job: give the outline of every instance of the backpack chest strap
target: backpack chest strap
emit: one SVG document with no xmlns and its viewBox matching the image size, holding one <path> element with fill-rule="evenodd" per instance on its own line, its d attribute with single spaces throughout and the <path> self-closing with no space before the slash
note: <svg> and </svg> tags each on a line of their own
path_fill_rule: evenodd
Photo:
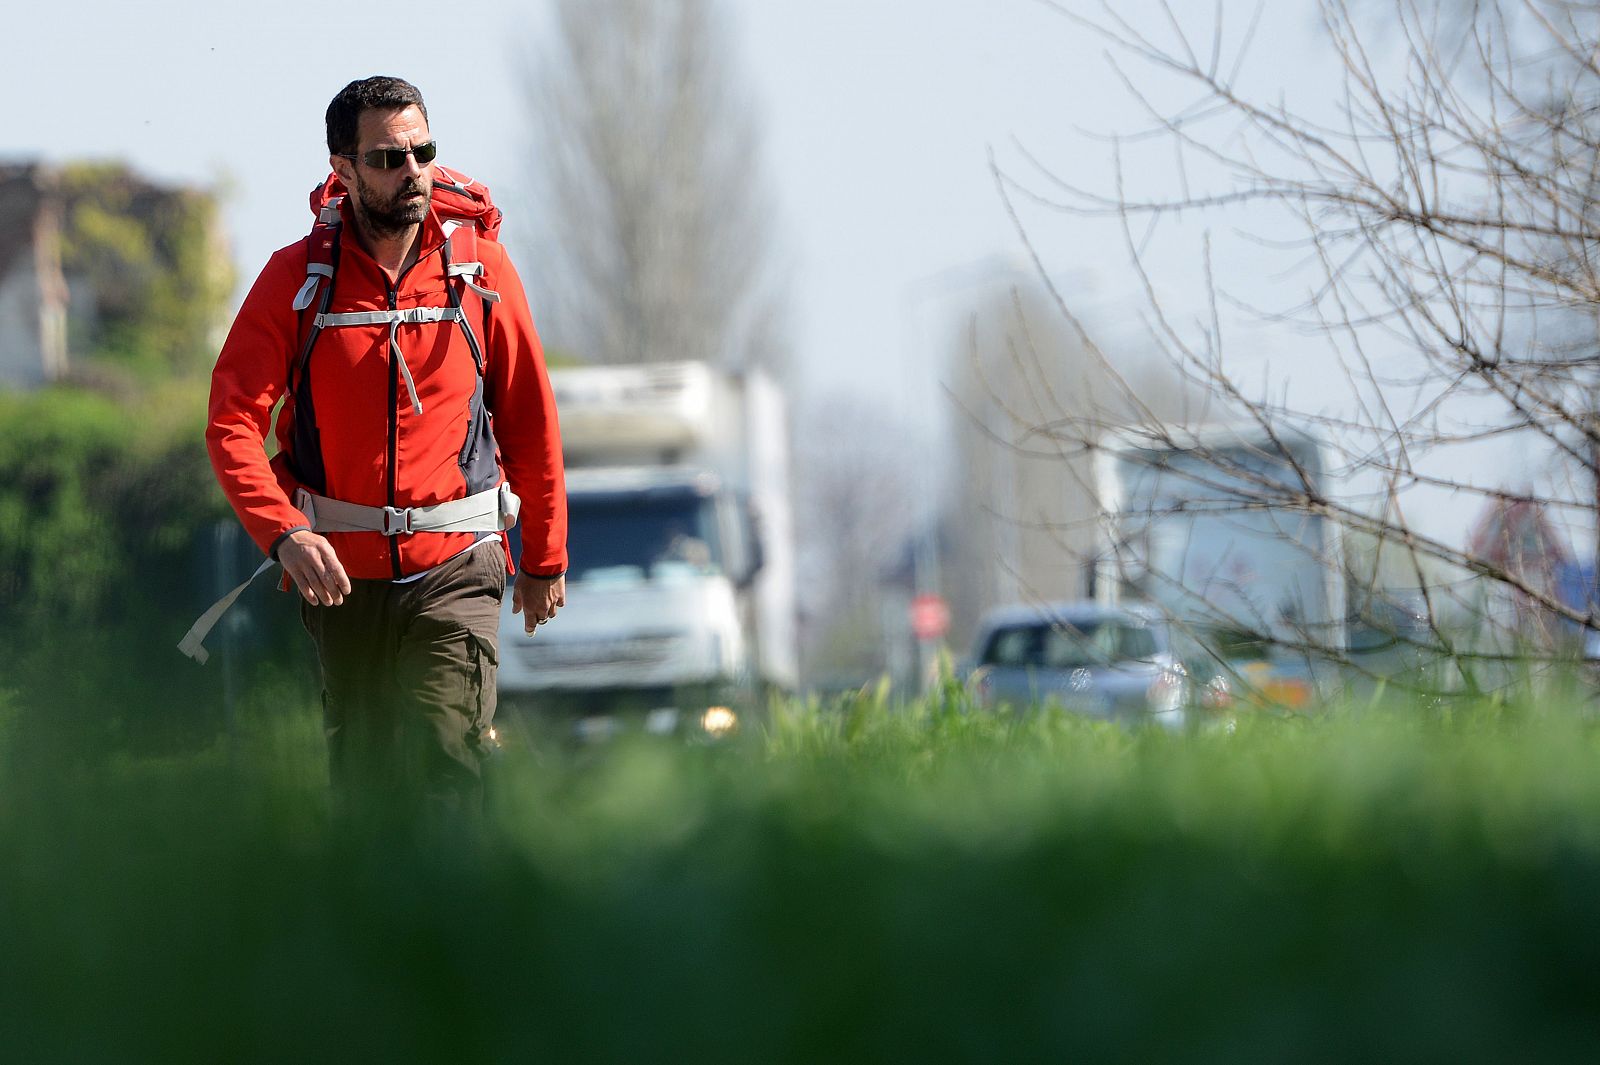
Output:
<svg viewBox="0 0 1600 1065">
<path fill-rule="evenodd" d="M 321 313 L 313 318 L 316 329 L 383 324 L 389 324 L 389 346 L 405 382 L 415 413 L 420 415 L 423 409 L 413 378 L 398 342 L 397 333 L 399 325 L 447 322 L 466 322 L 460 307 L 419 307 L 415 308 L 359 312 Z"/>
<path fill-rule="evenodd" d="M 314 323 L 319 328 L 381 324 L 389 324 L 392 332 L 400 324 L 417 324 L 458 321 L 462 316 L 460 309 L 453 307 L 418 307 L 403 309 L 319 314 L 314 317 Z"/>
</svg>

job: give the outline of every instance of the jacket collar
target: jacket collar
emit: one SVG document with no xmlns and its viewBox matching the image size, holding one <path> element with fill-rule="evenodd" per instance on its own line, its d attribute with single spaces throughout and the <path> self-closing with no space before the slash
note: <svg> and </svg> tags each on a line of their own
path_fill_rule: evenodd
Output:
<svg viewBox="0 0 1600 1065">
<path fill-rule="evenodd" d="M 442 248 L 445 242 L 445 234 L 434 206 L 431 202 L 429 210 L 422 221 L 418 257 L 419 263 Z M 351 199 L 352 193 L 345 196 L 339 205 L 342 223 L 343 237 L 349 237 L 346 248 L 354 248 L 371 260 L 371 253 L 361 244 L 356 226 Z"/>
</svg>

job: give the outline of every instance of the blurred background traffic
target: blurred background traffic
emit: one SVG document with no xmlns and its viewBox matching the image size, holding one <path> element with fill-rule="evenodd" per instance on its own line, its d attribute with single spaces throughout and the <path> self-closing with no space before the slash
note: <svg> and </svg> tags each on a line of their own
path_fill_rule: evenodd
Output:
<svg viewBox="0 0 1600 1065">
<path fill-rule="evenodd" d="M 573 518 L 571 611 L 531 641 L 508 616 L 499 677 L 506 707 L 606 731 L 619 707 L 662 731 L 726 726 L 771 694 L 845 693 L 879 681 L 910 697 L 949 672 L 983 698 L 1107 708 L 1126 673 L 1150 711 L 1248 705 L 1307 710 L 1332 697 L 1493 692 L 1587 675 L 1595 580 L 1594 284 L 1588 261 L 1591 69 L 1549 47 L 1593 38 L 1592 10 L 1564 5 L 1552 21 L 1441 1 L 1425 25 L 1409 7 L 1296 4 L 1250 13 L 1207 5 L 895 5 L 553 0 L 533 11 L 488 4 L 503 40 L 478 49 L 471 80 L 448 55 L 395 65 L 431 8 L 400 3 L 385 22 L 329 15 L 352 49 L 328 56 L 308 46 L 297 13 L 201 14 L 157 35 L 112 4 L 86 23 L 55 107 L 24 110 L 0 144 L 0 684 L 61 699 L 92 729 L 116 729 L 102 708 L 145 707 L 177 732 L 227 723 L 253 692 L 314 684 L 289 599 L 263 584 L 223 621 L 212 666 L 195 669 L 171 651 L 190 619 L 257 561 L 211 484 L 199 440 L 208 369 L 231 310 L 268 252 L 304 231 L 304 191 L 324 174 L 320 109 L 352 74 L 394 68 L 425 91 L 445 159 L 495 188 L 547 348 L 564 421 Z M 1469 103 L 1435 112 L 1408 96 L 1407 70 Z M 127 81 L 122 39 L 166 71 L 146 84 Z M 1319 139 L 1335 88 L 1349 95 L 1343 133 Z M 1465 70 L 1443 60 L 1475 40 L 1498 42 Z M 25 55 L 3 76 L 17 94 L 43 60 Z M 1501 87 L 1513 72 L 1547 86 L 1523 97 Z M 1374 162 L 1346 149 L 1375 137 L 1390 155 Z M 1131 617 L 1146 635 L 1093 643 Z M 271 58 L 287 49 L 308 65 L 288 78 Z M 1344 63 L 1370 38 L 1370 78 Z M 273 137 L 242 120 L 267 105 Z M 1454 150 L 1418 137 L 1447 128 Z"/>
</svg>

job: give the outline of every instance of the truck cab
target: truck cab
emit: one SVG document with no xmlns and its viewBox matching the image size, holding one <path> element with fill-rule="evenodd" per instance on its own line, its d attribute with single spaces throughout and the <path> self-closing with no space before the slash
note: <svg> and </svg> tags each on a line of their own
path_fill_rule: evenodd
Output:
<svg viewBox="0 0 1600 1065">
<path fill-rule="evenodd" d="M 788 533 L 787 462 L 781 407 L 758 395 L 762 383 L 723 374 L 697 362 L 633 367 L 603 367 L 552 371 L 567 465 L 569 567 L 566 604 L 553 622 L 528 636 L 507 595 L 501 624 L 499 691 L 503 702 L 543 726 L 600 736 L 624 728 L 722 735 L 737 728 L 759 706 L 763 692 L 794 686 L 792 545 Z"/>
<path fill-rule="evenodd" d="M 1152 432 L 1131 426 L 1109 434 L 1096 456 L 1096 483 L 1101 511 L 1102 541 L 1094 582 L 1097 598 L 1107 605 L 1144 601 L 1160 607 L 1172 625 L 1175 646 L 1196 683 L 1224 682 L 1242 699 L 1286 709 L 1307 709 L 1337 689 L 1342 680 L 1337 664 L 1346 654 L 1346 617 L 1341 529 L 1313 500 L 1331 497 L 1332 485 L 1323 443 L 1308 432 L 1235 423 Z"/>
</svg>

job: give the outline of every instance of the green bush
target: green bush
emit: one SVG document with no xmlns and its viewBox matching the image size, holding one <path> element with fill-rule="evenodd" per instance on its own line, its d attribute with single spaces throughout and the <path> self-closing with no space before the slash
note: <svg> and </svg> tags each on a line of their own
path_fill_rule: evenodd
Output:
<svg viewBox="0 0 1600 1065">
<path fill-rule="evenodd" d="M 1137 733 L 1050 713 L 1013 718 L 974 714 L 949 690 L 925 704 L 897 708 L 874 692 L 826 706 L 781 706 L 764 732 L 727 745 L 621 744 L 583 753 L 513 750 L 499 768 L 494 816 L 480 830 L 363 837 L 329 818 L 313 710 L 255 717 L 234 743 L 188 759 L 117 758 L 64 768 L 13 753 L 0 780 L 0 1021 L 17 1061 L 283 1061 L 345 1057 L 401 1061 L 1260 1061 L 1576 1061 L 1590 1056 L 1600 1009 L 1600 733 L 1588 722 L 1536 708 L 1244 719 L 1233 732 Z"/>
<path fill-rule="evenodd" d="M 253 564 L 248 556 L 211 566 L 214 527 L 234 520 L 214 482 L 203 444 L 205 389 L 199 382 L 145 390 L 132 402 L 65 387 L 28 394 L 0 393 L 0 684 L 32 694 L 34 703 L 47 706 L 66 743 L 121 741 L 133 737 L 190 744 L 209 741 L 221 723 L 222 669 L 198 667 L 177 653 L 175 644 L 215 594 L 216 568 L 230 581 L 244 578 Z M 265 641 L 283 641 L 295 633 L 262 633 Z"/>
<path fill-rule="evenodd" d="M 174 646 L 201 610 L 260 561 L 254 547 L 229 534 L 238 528 L 213 480 L 203 444 L 208 372 L 232 282 L 232 268 L 218 238 L 216 197 L 207 191 L 154 186 L 119 164 L 72 164 L 48 171 L 50 202 L 59 207 L 61 266 L 71 288 L 69 382 L 31 394 L 0 391 L 0 687 L 17 692 L 21 706 L 48 707 L 42 717 L 67 745 L 192 747 L 210 742 L 226 720 L 226 709 L 260 672 L 296 668 L 282 641 L 297 638 L 289 626 L 245 627 L 239 621 L 293 611 L 255 588 L 221 634 L 240 650 L 206 671 L 182 658 Z"/>
</svg>

